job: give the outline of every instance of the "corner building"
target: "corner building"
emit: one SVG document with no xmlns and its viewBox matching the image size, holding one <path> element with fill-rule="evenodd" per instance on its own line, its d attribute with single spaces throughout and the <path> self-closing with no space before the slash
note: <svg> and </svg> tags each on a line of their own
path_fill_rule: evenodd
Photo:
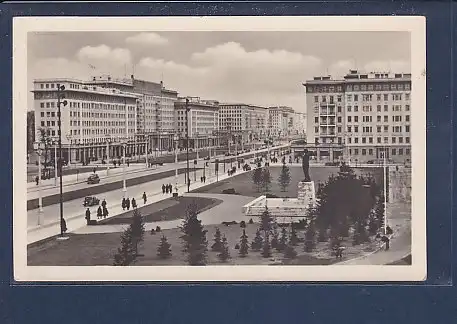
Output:
<svg viewBox="0 0 457 324">
<path fill-rule="evenodd" d="M 334 80 L 331 76 L 315 77 L 303 84 L 306 88 L 307 120 L 307 147 L 319 161 L 329 161 L 348 160 L 355 163 L 360 162 L 382 162 L 384 151 L 386 157 L 390 162 L 397 163 L 410 162 L 411 156 L 410 136 L 411 132 L 411 74 L 392 73 L 380 73 L 374 72 L 366 74 L 352 69 L 342 80 Z"/>
</svg>

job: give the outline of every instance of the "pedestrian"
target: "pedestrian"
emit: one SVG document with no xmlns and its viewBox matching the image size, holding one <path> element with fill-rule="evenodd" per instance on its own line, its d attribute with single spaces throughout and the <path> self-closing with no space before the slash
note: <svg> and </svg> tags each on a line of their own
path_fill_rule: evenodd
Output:
<svg viewBox="0 0 457 324">
<path fill-rule="evenodd" d="M 189 177 L 187 180 L 187 181 L 189 188 L 190 186 L 191 181 Z"/>
<path fill-rule="evenodd" d="M 126 207 L 128 211 L 130 208 L 130 200 L 128 197 L 126 200 Z"/>
<path fill-rule="evenodd" d="M 127 166 L 128 168 L 130 163 L 128 159 L 127 164 Z"/>
<path fill-rule="evenodd" d="M 103 212 L 102 210 L 103 218 L 105 218 L 109 215 L 108 210 L 106 207 L 103 207 Z"/>
<path fill-rule="evenodd" d="M 35 179 L 36 184 L 38 187 L 39 183 L 39 176 L 36 176 Z"/>
<path fill-rule="evenodd" d="M 144 192 L 142 197 L 144 202 L 145 205 L 147 201 L 147 197 L 145 192 Z"/>
<path fill-rule="evenodd" d="M 168 184 L 166 185 L 165 186 L 165 192 L 167 195 L 169 191 L 169 187 Z"/>
<path fill-rule="evenodd" d="M 96 172 L 96 168 L 94 166 L 93 171 L 94 175 Z"/>
<path fill-rule="evenodd" d="M 101 219 L 103 215 L 102 211 L 102 207 L 100 205 L 97 210 L 97 219 Z"/>
<path fill-rule="evenodd" d="M 171 186 L 173 185 L 169 184 L 169 192 L 171 195 L 173 187 Z"/>
<path fill-rule="evenodd" d="M 91 215 L 89 207 L 88 209 L 87 207 L 85 217 L 87 224 L 88 226 L 90 222 L 90 215 Z"/>
<path fill-rule="evenodd" d="M 132 207 L 133 209 L 137 208 L 137 206 L 135 198 L 132 198 Z"/>
<path fill-rule="evenodd" d="M 203 176 L 203 183 L 206 183 L 206 176 Z"/>
<path fill-rule="evenodd" d="M 122 209 L 125 210 L 126 206 L 126 201 L 124 197 L 122 200 Z"/>
<path fill-rule="evenodd" d="M 64 218 L 61 218 L 61 229 L 63 233 L 66 233 L 67 229 L 67 227 L 66 222 Z"/>
<path fill-rule="evenodd" d="M 162 188 L 163 194 L 165 194 L 165 186 L 163 183 Z"/>
<path fill-rule="evenodd" d="M 104 198 L 101 204 L 103 208 L 105 208 L 107 204 L 105 199 Z"/>
<path fill-rule="evenodd" d="M 201 175 L 200 180 L 202 184 L 203 182 L 203 177 Z"/>
</svg>

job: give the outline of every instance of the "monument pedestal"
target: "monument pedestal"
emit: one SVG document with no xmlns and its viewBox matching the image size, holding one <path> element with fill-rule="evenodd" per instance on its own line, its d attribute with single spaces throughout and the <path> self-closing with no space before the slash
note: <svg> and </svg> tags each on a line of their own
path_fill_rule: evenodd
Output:
<svg viewBox="0 0 457 324">
<path fill-rule="evenodd" d="M 316 201 L 315 186 L 314 181 L 307 182 L 303 181 L 298 182 L 298 199 L 300 203 L 306 205 L 304 206 L 314 205 L 315 201 Z"/>
</svg>

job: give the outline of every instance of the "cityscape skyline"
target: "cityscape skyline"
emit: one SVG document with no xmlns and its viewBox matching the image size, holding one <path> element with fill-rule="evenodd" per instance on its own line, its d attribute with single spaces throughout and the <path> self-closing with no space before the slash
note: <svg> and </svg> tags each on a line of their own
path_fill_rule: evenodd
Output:
<svg viewBox="0 0 457 324">
<path fill-rule="evenodd" d="M 28 84 L 31 91 L 34 79 L 62 77 L 86 80 L 95 75 L 108 74 L 114 77 L 128 77 L 132 74 L 139 78 L 154 82 L 164 81 L 164 86 L 177 90 L 180 96 L 196 96 L 222 102 L 237 102 L 265 106 L 289 106 L 299 112 L 306 112 L 306 102 L 302 82 L 319 75 L 341 76 L 355 68 L 364 71 L 391 71 L 408 73 L 410 69 L 410 37 L 408 32 L 159 32 L 85 32 L 83 37 L 81 32 L 56 32 L 52 33 L 34 33 L 28 35 Z M 32 109 L 33 95 L 29 93 L 28 110 Z M 307 44 L 319 44 L 314 47 Z"/>
</svg>

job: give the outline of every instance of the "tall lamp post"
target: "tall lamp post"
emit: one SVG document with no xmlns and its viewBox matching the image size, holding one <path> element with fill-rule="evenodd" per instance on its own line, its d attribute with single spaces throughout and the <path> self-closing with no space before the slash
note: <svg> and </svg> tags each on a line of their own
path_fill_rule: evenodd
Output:
<svg viewBox="0 0 457 324">
<path fill-rule="evenodd" d="M 124 139 L 122 144 L 123 150 L 123 197 L 126 198 L 127 198 L 127 194 L 126 179 L 126 172 L 125 168 L 126 162 L 126 153 L 127 141 L 128 140 Z"/>
<path fill-rule="evenodd" d="M 58 140 L 57 138 L 53 138 L 52 141 L 52 143 L 54 147 L 54 173 L 55 173 L 54 177 L 55 181 L 54 185 L 57 187 L 57 179 L 58 175 L 57 168 L 58 170 L 57 161 L 57 150 Z"/>
<path fill-rule="evenodd" d="M 106 155 L 107 171 L 107 175 L 108 177 L 110 166 L 110 149 L 109 147 L 111 139 L 109 133 L 106 138 Z"/>
<path fill-rule="evenodd" d="M 174 149 L 175 157 L 175 188 L 176 196 L 178 193 L 178 147 L 179 137 L 176 133 L 174 136 L 174 141 L 175 145 Z"/>
<path fill-rule="evenodd" d="M 62 160 L 62 143 L 61 120 L 61 105 L 67 106 L 67 101 L 63 99 L 65 99 L 65 94 L 62 92 L 66 89 L 64 85 L 57 84 L 58 98 L 57 106 L 58 110 L 58 133 L 59 155 L 59 164 L 58 162 L 60 177 L 60 192 L 59 196 L 60 204 L 60 228 L 61 232 L 60 235 L 62 238 L 66 230 L 66 226 L 63 214 L 63 189 Z"/>
<path fill-rule="evenodd" d="M 187 178 L 186 176 L 187 182 L 187 191 L 190 192 L 190 187 L 189 168 L 189 123 L 188 114 L 190 109 L 189 106 L 189 100 L 190 99 L 186 98 L 186 102 L 185 106 L 186 112 L 186 150 L 187 170 L 186 169 Z"/>
<path fill-rule="evenodd" d="M 149 164 L 148 149 L 149 137 L 150 136 L 146 135 L 145 148 L 145 158 L 146 168 L 150 167 L 149 166 Z"/>
<path fill-rule="evenodd" d="M 386 151 L 387 149 L 384 145 L 383 156 L 383 172 L 384 192 L 384 233 L 386 236 L 387 232 L 387 172 L 386 155 Z"/>
<path fill-rule="evenodd" d="M 34 150 L 37 152 L 38 156 L 38 196 L 39 194 L 38 201 L 39 207 L 37 223 L 38 226 L 42 225 L 43 221 L 42 222 L 43 210 L 42 202 L 41 183 L 42 176 L 41 165 L 41 157 L 43 150 L 43 143 L 39 142 L 35 142 L 34 145 Z"/>
</svg>

